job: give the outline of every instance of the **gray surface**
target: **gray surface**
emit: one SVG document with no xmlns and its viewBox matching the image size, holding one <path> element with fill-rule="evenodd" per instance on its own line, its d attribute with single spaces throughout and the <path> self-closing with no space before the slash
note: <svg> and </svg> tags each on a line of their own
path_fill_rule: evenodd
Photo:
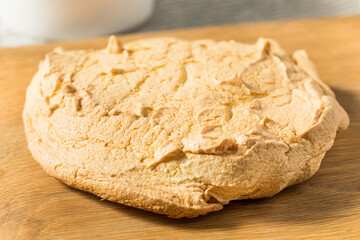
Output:
<svg viewBox="0 0 360 240">
<path fill-rule="evenodd" d="M 138 31 L 149 31 L 200 26 L 229 24 L 233 23 L 254 22 L 284 19 L 304 18 L 326 16 L 350 14 L 356 14 L 360 13 L 359 0 L 157 0 L 154 14 L 147 23 L 135 30 Z"/>
<path fill-rule="evenodd" d="M 143 25 L 129 31 L 126 33 L 171 29 L 203 26 L 265 21 L 284 19 L 304 18 L 328 16 L 352 14 L 360 14 L 359 0 L 156 0 L 155 11 L 151 18 Z M 0 47 L 4 47 L 24 45 L 42 43 L 48 40 L 42 39 L 29 37 L 8 33 L 0 29 Z"/>
</svg>

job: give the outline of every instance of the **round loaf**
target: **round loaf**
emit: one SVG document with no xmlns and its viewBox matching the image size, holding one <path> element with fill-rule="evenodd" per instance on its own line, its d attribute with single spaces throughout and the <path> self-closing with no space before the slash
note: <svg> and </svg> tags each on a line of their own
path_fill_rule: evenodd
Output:
<svg viewBox="0 0 360 240">
<path fill-rule="evenodd" d="M 26 100 L 23 116 L 29 148 L 33 156 L 49 174 L 71 186 L 97 195 L 108 200 L 166 215 L 173 218 L 192 217 L 221 209 L 232 200 L 263 198 L 272 196 L 288 186 L 305 181 L 317 171 L 325 154 L 332 146 L 338 129 L 346 129 L 349 123 L 348 115 L 339 104 L 330 88 L 321 81 L 313 64 L 304 51 L 297 51 L 291 55 L 286 54 L 275 41 L 261 38 L 254 44 L 244 44 L 234 41 L 216 41 L 208 40 L 188 41 L 171 38 L 148 39 L 122 44 L 114 37 L 110 37 L 107 49 L 67 51 L 58 48 L 47 55 L 27 90 Z"/>
</svg>

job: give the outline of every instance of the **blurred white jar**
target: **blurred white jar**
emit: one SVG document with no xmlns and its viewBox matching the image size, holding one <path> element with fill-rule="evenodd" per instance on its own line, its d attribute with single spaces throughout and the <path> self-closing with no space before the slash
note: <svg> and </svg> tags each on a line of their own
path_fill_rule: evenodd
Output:
<svg viewBox="0 0 360 240">
<path fill-rule="evenodd" d="M 14 32 L 36 37 L 40 37 L 52 39 L 58 39 L 79 38 L 103 35 L 124 31 L 137 26 L 149 18 L 153 10 L 154 4 L 154 0 L 1 0 L 1 16 L 3 28 Z"/>
</svg>

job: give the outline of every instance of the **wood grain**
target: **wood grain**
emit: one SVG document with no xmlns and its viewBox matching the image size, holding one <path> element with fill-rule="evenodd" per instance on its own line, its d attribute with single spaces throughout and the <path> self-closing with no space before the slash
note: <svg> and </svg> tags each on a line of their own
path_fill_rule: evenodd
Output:
<svg viewBox="0 0 360 240">
<path fill-rule="evenodd" d="M 228 0 L 224 1 L 214 0 L 179 0 L 175 1 L 163 0 L 156 0 L 155 5 L 154 12 L 150 19 L 145 23 L 137 28 L 129 30 L 132 31 L 154 31 L 179 28 L 229 24 L 234 23 L 269 21 L 284 19 L 296 19 L 313 17 L 342 15 L 345 14 L 356 14 L 360 13 L 359 0 L 303 0 L 299 1 L 279 0 L 272 0 L 268 1 L 260 0 Z"/>
<path fill-rule="evenodd" d="M 271 198 L 247 201 L 233 201 L 221 211 L 196 218 L 175 220 L 148 212 L 104 201 L 90 194 L 75 190 L 48 176 L 32 158 L 26 146 L 21 116 L 26 88 L 37 68 L 39 60 L 49 51 L 57 45 L 61 45 L 68 49 L 105 47 L 105 38 L 0 50 L 0 239 L 194 239 L 232 239 L 236 238 L 249 239 L 267 238 L 272 239 L 360 239 L 360 86 L 360 16 L 338 18 L 227 26 L 122 36 L 123 41 L 156 36 L 172 36 L 190 39 L 206 38 L 221 39 L 233 39 L 246 42 L 253 42 L 260 36 L 271 37 L 279 41 L 288 52 L 304 47 L 315 62 L 323 79 L 333 88 L 339 101 L 349 113 L 351 121 L 349 129 L 339 133 L 333 147 L 327 154 L 318 173 L 305 183 L 291 187 Z"/>
</svg>

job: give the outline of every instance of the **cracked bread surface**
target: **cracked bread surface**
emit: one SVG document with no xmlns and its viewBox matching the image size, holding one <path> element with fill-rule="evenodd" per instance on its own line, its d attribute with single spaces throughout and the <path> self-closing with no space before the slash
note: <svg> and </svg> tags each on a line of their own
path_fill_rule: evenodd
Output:
<svg viewBox="0 0 360 240">
<path fill-rule="evenodd" d="M 173 218 L 192 217 L 219 210 L 231 200 L 252 199 L 272 196 L 288 186 L 305 181 L 317 171 L 325 154 L 333 144 L 337 130 L 347 128 L 350 119 L 336 100 L 333 92 L 320 80 L 315 67 L 305 52 L 301 50 L 289 55 L 273 40 L 261 38 L 254 44 L 245 44 L 234 41 L 219 41 L 205 40 L 189 41 L 172 38 L 147 39 L 122 44 L 113 35 L 105 49 L 68 51 L 58 48 L 47 55 L 27 90 L 23 116 L 28 145 L 33 156 L 49 174 L 71 186 L 97 195 L 108 200 L 166 215 Z"/>
</svg>

